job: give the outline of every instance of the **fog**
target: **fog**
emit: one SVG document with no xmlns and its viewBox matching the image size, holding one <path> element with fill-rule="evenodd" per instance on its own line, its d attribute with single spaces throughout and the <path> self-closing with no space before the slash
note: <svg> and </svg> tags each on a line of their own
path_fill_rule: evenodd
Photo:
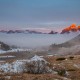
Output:
<svg viewBox="0 0 80 80">
<path fill-rule="evenodd" d="M 70 54 L 68 55 L 73 54 L 79 54 L 80 52 L 80 45 L 76 45 L 68 48 L 63 47 L 58 50 L 57 53 L 59 55 L 65 55 Z"/>
<path fill-rule="evenodd" d="M 55 43 L 58 44 L 65 42 L 73 38 L 79 34 L 80 33 L 75 32 L 77 33 L 63 34 L 31 34 L 17 33 L 12 34 L 0 33 L 0 41 L 4 42 L 11 46 L 14 45 L 18 47 L 27 48 L 36 48 L 44 46 L 48 46 Z"/>
</svg>

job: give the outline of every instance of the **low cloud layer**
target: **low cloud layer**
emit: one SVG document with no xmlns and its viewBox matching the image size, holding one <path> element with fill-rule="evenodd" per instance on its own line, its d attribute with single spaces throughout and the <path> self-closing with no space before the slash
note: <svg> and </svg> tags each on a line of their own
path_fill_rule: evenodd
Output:
<svg viewBox="0 0 80 80">
<path fill-rule="evenodd" d="M 77 33 L 63 34 L 28 34 L 18 33 L 12 34 L 0 33 L 0 41 L 4 42 L 12 46 L 13 45 L 20 47 L 29 48 L 33 48 L 45 46 L 48 46 L 55 43 L 58 44 L 65 42 L 73 38 L 79 34 L 80 33 L 75 32 Z"/>
</svg>

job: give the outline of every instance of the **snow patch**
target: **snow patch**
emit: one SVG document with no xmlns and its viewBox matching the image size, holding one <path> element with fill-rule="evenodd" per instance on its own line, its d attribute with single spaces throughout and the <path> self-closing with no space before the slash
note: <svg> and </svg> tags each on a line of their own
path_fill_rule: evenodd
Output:
<svg viewBox="0 0 80 80">
<path fill-rule="evenodd" d="M 36 55 L 29 60 L 34 61 L 39 61 L 37 60 L 42 61 L 42 60 L 45 61 L 44 59 Z"/>
<path fill-rule="evenodd" d="M 0 56 L 0 58 L 11 58 L 16 57 L 11 55 L 7 55 L 5 56 Z"/>
<path fill-rule="evenodd" d="M 49 56 L 54 56 L 52 55 L 46 55 Z"/>
<path fill-rule="evenodd" d="M 10 79 L 12 77 L 10 76 L 5 76 L 6 79 Z"/>
<path fill-rule="evenodd" d="M 34 64 L 35 61 L 35 71 L 37 69 L 38 65 L 39 62 L 40 69 L 43 69 L 43 66 L 48 63 L 46 60 L 36 55 L 30 59 L 17 60 L 11 63 L 1 63 L 0 66 L 0 71 L 6 73 L 20 73 L 26 71 L 28 71 L 28 68 L 26 66 L 29 64 L 27 63 Z M 44 60 L 44 65 L 43 63 Z M 49 72 L 49 69 L 48 70 Z"/>
<path fill-rule="evenodd" d="M 31 49 L 22 49 L 16 48 L 18 49 L 14 49 L 6 51 L 0 49 L 0 54 L 4 53 L 13 52 L 25 51 L 31 51 Z"/>
<path fill-rule="evenodd" d="M 8 72 L 15 73 L 23 72 L 24 67 L 24 63 L 17 60 L 17 61 L 14 62 L 10 64 L 11 63 L 0 64 L 0 70 L 4 72 L 5 73 L 10 73 Z"/>
<path fill-rule="evenodd" d="M 74 64 L 73 66 L 79 69 L 80 68 L 80 64 Z"/>
</svg>

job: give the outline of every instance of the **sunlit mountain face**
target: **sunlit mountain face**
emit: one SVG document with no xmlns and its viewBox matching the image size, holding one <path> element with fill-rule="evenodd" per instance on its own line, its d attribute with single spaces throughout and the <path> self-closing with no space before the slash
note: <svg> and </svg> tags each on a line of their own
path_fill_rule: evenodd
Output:
<svg viewBox="0 0 80 80">
<path fill-rule="evenodd" d="M 64 29 L 63 29 L 61 33 L 63 34 L 64 33 L 70 33 L 70 31 L 75 32 L 80 31 L 80 26 L 76 26 L 76 24 L 72 24 L 72 25 Z"/>
</svg>

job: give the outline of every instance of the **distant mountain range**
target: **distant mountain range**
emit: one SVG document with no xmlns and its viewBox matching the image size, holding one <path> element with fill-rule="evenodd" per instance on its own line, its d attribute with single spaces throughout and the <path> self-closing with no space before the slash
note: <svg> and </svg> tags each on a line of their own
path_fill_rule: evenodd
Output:
<svg viewBox="0 0 80 80">
<path fill-rule="evenodd" d="M 0 32 L 9 34 L 16 33 L 24 33 L 29 34 L 27 33 L 34 34 L 56 34 L 59 33 L 51 30 L 49 33 L 37 31 L 35 30 L 7 30 L 9 31 L 4 30 L 0 30 Z"/>
<path fill-rule="evenodd" d="M 46 28 L 44 32 L 43 30 L 43 32 L 39 30 L 35 30 L 34 28 L 34 30 L 28 29 L 24 30 L 7 30 L 9 31 L 5 30 L 0 30 L 0 32 L 9 34 L 16 33 L 24 33 L 29 34 L 27 33 L 32 34 L 55 34 L 59 33 L 59 32 L 51 30 L 47 31 L 49 32 L 45 32 L 46 30 Z M 75 26 L 77 25 L 73 24 L 72 25 L 62 30 L 60 34 L 64 34 L 67 33 L 80 31 L 80 26 Z"/>
</svg>

